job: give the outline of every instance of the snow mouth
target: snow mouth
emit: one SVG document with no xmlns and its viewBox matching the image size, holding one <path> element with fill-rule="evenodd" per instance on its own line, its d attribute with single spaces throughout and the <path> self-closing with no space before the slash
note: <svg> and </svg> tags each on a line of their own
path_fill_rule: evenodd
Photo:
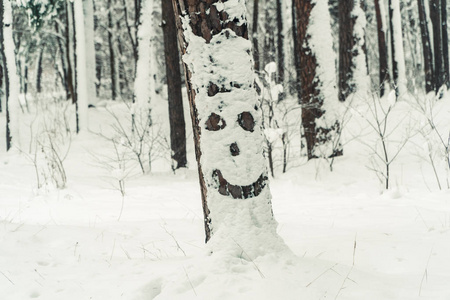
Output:
<svg viewBox="0 0 450 300">
<path fill-rule="evenodd" d="M 216 169 L 213 172 L 212 176 L 217 186 L 216 187 L 221 195 L 230 196 L 234 199 L 248 199 L 256 197 L 261 194 L 262 191 L 266 185 L 267 176 L 261 174 L 257 180 L 253 183 L 249 185 L 243 186 L 230 184 L 223 176 L 221 171 Z"/>
</svg>

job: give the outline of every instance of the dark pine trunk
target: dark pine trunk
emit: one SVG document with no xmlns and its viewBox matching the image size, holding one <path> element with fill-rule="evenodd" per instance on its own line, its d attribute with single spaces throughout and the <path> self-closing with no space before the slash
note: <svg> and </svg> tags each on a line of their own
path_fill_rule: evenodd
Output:
<svg viewBox="0 0 450 300">
<path fill-rule="evenodd" d="M 182 98 L 181 85 L 181 75 L 178 51 L 177 38 L 177 31 L 174 16 L 172 1 L 162 0 L 162 25 L 164 37 L 164 47 L 166 67 L 166 75 L 168 91 L 169 118 L 170 126 L 170 134 L 172 154 L 172 158 L 176 163 L 173 167 L 173 169 L 183 168 L 187 166 L 186 149 L 186 144 L 185 123 Z"/>
<path fill-rule="evenodd" d="M 259 0 L 254 0 L 253 12 L 253 16 L 252 31 L 253 29 L 252 36 L 253 49 L 254 67 L 256 72 L 259 73 L 260 71 L 260 59 L 259 46 L 258 31 L 259 11 Z"/>
<path fill-rule="evenodd" d="M 4 76 L 4 83 L 5 101 L 6 123 L 6 150 L 9 151 L 12 145 L 12 140 L 10 126 L 9 127 L 10 121 L 10 116 L 8 106 L 10 92 L 9 89 L 10 88 L 9 83 L 8 69 L 6 60 L 6 56 L 4 50 L 4 37 L 3 30 L 5 26 L 3 22 L 4 18 L 4 10 L 3 1 L 0 1 L 0 47 L 1 54 Z M 12 26 L 9 23 L 8 26 Z"/>
<path fill-rule="evenodd" d="M 350 94 L 354 92 L 355 88 L 353 81 L 353 71 L 354 67 L 353 60 L 356 54 L 353 50 L 355 45 L 354 31 L 355 17 L 351 15 L 354 8 L 354 0 L 340 0 L 339 3 L 339 101 L 345 101 Z"/>
<path fill-rule="evenodd" d="M 296 11 L 296 0 L 292 0 L 292 16 L 291 14 L 292 22 L 292 36 L 294 43 L 294 60 L 296 75 L 297 80 L 295 82 L 295 88 L 297 95 L 298 99 L 298 103 L 301 103 L 301 83 L 300 85 L 301 72 L 299 54 L 299 48 L 300 50 L 301 46 L 299 43 L 297 32 Z"/>
<path fill-rule="evenodd" d="M 392 66 L 393 82 L 393 86 L 395 90 L 395 94 L 398 99 L 399 94 L 398 83 L 399 72 L 398 71 L 398 64 L 396 58 L 395 36 L 394 32 L 393 13 L 392 0 L 389 0 L 389 22 L 390 26 L 391 42 L 391 58 Z"/>
<path fill-rule="evenodd" d="M 74 37 L 73 29 L 71 28 L 70 23 L 71 15 L 69 9 L 70 9 L 69 4 L 66 0 L 65 5 L 65 16 L 64 16 L 66 28 L 65 32 L 66 52 L 65 51 L 66 56 L 67 66 L 67 84 L 69 93 L 68 94 L 68 99 L 72 99 L 72 103 L 76 103 L 77 101 L 76 83 L 74 74 L 75 66 L 72 67 L 72 60 L 75 64 L 75 59 L 72 59 L 72 54 L 70 41 L 72 40 L 72 36 Z"/>
<path fill-rule="evenodd" d="M 3 79 L 3 61 L 4 60 L 0 61 L 0 114 L 2 111 L 2 102 L 4 94 Z M 2 53 L 0 53 L 0 58 L 2 57 Z M 2 17 L 1 14 L 0 17 Z M 0 31 L 1 33 L 1 28 Z"/>
<path fill-rule="evenodd" d="M 69 89 L 68 74 L 68 68 L 67 66 L 71 64 L 66 62 L 67 57 L 66 53 L 69 49 L 64 49 L 62 42 L 63 38 L 57 38 L 58 49 L 59 49 L 60 54 L 61 66 L 63 71 L 62 76 L 62 83 L 64 87 L 66 94 L 66 98 L 68 101 L 71 97 L 71 94 Z M 60 33 L 59 25 L 56 21 L 55 23 L 55 30 L 58 35 L 64 36 L 64 33 Z M 62 20 L 66 17 L 62 16 Z"/>
<path fill-rule="evenodd" d="M 4 24 L 3 19 L 4 21 L 4 10 L 3 1 L 0 1 L 0 28 L 1 32 L 0 37 L 0 48 L 2 60 L 4 75 L 5 104 L 6 118 L 6 150 L 9 151 L 12 146 L 12 139 L 10 125 L 10 116 L 9 107 L 10 87 L 7 62 L 6 55 L 4 51 L 4 37 L 3 30 L 5 26 L 11 26 L 11 24 Z"/>
<path fill-rule="evenodd" d="M 449 88 L 449 58 L 448 37 L 447 15 L 447 5 L 446 0 L 441 0 L 441 9 L 442 31 L 442 36 L 443 54 L 444 68 L 443 72 L 444 82 Z"/>
<path fill-rule="evenodd" d="M 442 26 L 441 19 L 441 15 L 440 0 L 430 0 L 430 16 L 432 23 L 433 30 L 434 58 L 434 67 L 435 91 L 437 92 L 444 83 L 445 83 L 443 69 L 444 69 L 443 62 L 442 31 L 441 33 Z"/>
<path fill-rule="evenodd" d="M 375 7 L 377 24 L 378 40 L 379 62 L 379 76 L 380 96 L 383 96 L 385 92 L 385 83 L 389 82 L 389 73 L 388 58 L 388 54 L 386 40 L 386 34 L 383 28 L 382 14 L 379 3 L 380 0 L 375 0 Z"/>
<path fill-rule="evenodd" d="M 116 65 L 115 60 L 116 62 L 114 46 L 113 31 L 112 9 L 113 9 L 111 0 L 108 0 L 108 35 L 109 57 L 110 72 L 111 82 L 111 94 L 112 100 L 116 100 L 118 95 L 117 94 L 117 84 Z"/>
<path fill-rule="evenodd" d="M 316 126 L 315 121 L 323 115 L 323 112 L 320 108 L 322 103 L 319 97 L 320 91 L 318 87 L 319 82 L 315 79 L 316 75 L 317 61 L 309 46 L 309 36 L 307 35 L 307 31 L 311 12 L 313 8 L 313 4 L 311 0 L 295 0 L 296 7 L 297 21 L 297 38 L 299 51 L 300 75 L 301 90 L 300 103 L 302 106 L 302 124 L 306 141 L 308 159 L 315 158 L 314 151 L 315 146 L 318 142 L 316 132 Z"/>
<path fill-rule="evenodd" d="M 435 89 L 434 86 L 433 62 L 431 46 L 429 33 L 427 24 L 427 20 L 425 6 L 425 0 L 418 0 L 419 20 L 421 30 L 422 44 L 423 53 L 424 61 L 425 85 L 425 89 L 427 93 L 432 91 Z"/>
<path fill-rule="evenodd" d="M 37 93 L 41 93 L 42 91 L 42 74 L 43 70 L 42 66 L 43 58 L 43 53 L 45 48 L 43 45 L 39 54 L 37 65 L 36 84 L 36 91 Z"/>
<path fill-rule="evenodd" d="M 285 76 L 285 68 L 284 57 L 285 59 L 284 50 L 284 44 L 283 21 L 283 11 L 282 7 L 283 1 L 281 0 L 277 0 L 277 45 L 278 71 L 278 75 L 277 82 L 281 84 L 285 83 L 284 82 Z"/>
</svg>

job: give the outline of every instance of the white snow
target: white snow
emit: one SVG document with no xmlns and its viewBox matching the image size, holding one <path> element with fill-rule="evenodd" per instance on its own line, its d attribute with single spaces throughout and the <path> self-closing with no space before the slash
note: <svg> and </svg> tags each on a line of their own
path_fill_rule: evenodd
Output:
<svg viewBox="0 0 450 300">
<path fill-rule="evenodd" d="M 14 152 L 4 153 L 4 141 L 0 139 L 0 299 L 19 300 L 34 298 L 50 300 L 109 299 L 147 300 L 152 299 L 289 299 L 304 299 L 309 300 L 325 298 L 350 299 L 448 299 L 450 294 L 450 192 L 446 186 L 445 160 L 432 131 L 427 132 L 425 140 L 420 134 L 415 134 L 392 166 L 392 190 L 383 192 L 374 172 L 369 170 L 371 151 L 366 145 L 377 141 L 365 119 L 355 114 L 344 134 L 354 137 L 345 145 L 345 156 L 336 159 L 332 173 L 324 161 L 316 160 L 295 168 L 271 181 L 274 214 L 279 224 L 278 233 L 294 253 L 278 252 L 254 258 L 244 247 L 237 255 L 229 255 L 224 251 L 209 255 L 211 247 L 205 246 L 201 204 L 192 143 L 188 146 L 191 169 L 174 175 L 171 171 L 170 161 L 160 161 L 152 174 L 139 177 L 135 171 L 126 177 L 124 205 L 121 220 L 117 221 L 121 208 L 122 198 L 116 184 L 125 174 L 119 169 L 109 170 L 99 167 L 113 157 L 111 143 L 90 132 L 74 137 L 65 165 L 69 180 L 67 189 L 57 190 L 50 186 L 37 190 L 33 166 L 25 157 Z M 391 120 L 400 120 L 408 110 L 414 122 L 402 122 L 402 127 L 426 128 L 427 122 L 415 109 L 415 100 L 411 98 L 411 104 L 396 102 Z M 427 114 L 433 113 L 436 124 L 445 137 L 449 130 L 450 98 L 445 98 L 428 107 Z M 111 115 L 104 107 L 89 110 L 91 126 L 107 134 Z M 426 161 L 429 148 L 422 145 L 430 139 L 444 190 L 438 190 L 431 165 Z M 405 130 L 389 138 L 391 152 L 395 151 L 398 140 Z M 31 114 L 23 116 L 22 130 L 34 118 Z M 122 112 L 124 105 L 109 104 L 109 109 Z M 392 122 L 390 129 L 398 127 L 397 122 Z M 0 122 L 4 122 L 4 114 L 0 114 Z M 0 135 L 4 135 L 4 128 L 0 127 Z"/>
</svg>

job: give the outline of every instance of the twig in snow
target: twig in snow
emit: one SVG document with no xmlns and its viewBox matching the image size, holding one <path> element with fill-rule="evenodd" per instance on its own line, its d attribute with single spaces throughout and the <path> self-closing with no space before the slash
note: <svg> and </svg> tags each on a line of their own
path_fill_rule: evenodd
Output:
<svg viewBox="0 0 450 300">
<path fill-rule="evenodd" d="M 264 274 L 263 274 L 259 268 L 253 260 L 245 251 L 239 243 L 237 243 L 233 238 L 233 240 L 239 247 L 242 251 L 242 253 L 246 255 L 250 261 L 254 266 L 258 272 L 260 274 L 261 278 L 265 278 Z"/>
<path fill-rule="evenodd" d="M 339 264 L 337 263 L 334 264 L 334 265 L 327 269 L 318 276 L 305 286 L 306 287 L 308 287 L 321 277 L 326 273 L 331 270 L 335 271 L 334 270 L 333 268 Z"/>
<path fill-rule="evenodd" d="M 45 280 L 44 276 L 37 271 L 37 269 L 34 269 L 34 270 L 41 278 Z"/>
<path fill-rule="evenodd" d="M 429 227 L 425 221 L 425 220 L 422 215 L 418 208 L 416 206 L 415 208 L 418 213 L 418 214 L 420 217 L 425 226 L 428 230 L 429 232 L 431 228 Z"/>
<path fill-rule="evenodd" d="M 76 256 L 76 252 L 78 244 L 78 242 L 76 242 L 74 249 L 74 256 Z"/>
<path fill-rule="evenodd" d="M 184 250 L 182 249 L 177 240 L 172 233 L 170 233 L 164 225 L 161 225 L 161 226 L 169 236 L 173 237 L 172 238 L 175 242 L 177 246 L 177 248 L 180 252 L 181 250 L 185 257 L 186 255 L 186 254 Z"/>
<path fill-rule="evenodd" d="M 197 294 L 190 279 L 186 270 L 183 265 L 183 268 L 185 272 L 186 276 L 193 291 L 196 296 L 197 296 Z"/>
<path fill-rule="evenodd" d="M 429 263 L 433 250 L 433 249 L 432 247 L 430 254 L 428 258 L 424 272 L 420 285 L 419 291 L 419 295 L 420 297 L 423 283 L 424 280 L 427 280 L 428 275 L 428 271 L 427 271 Z"/>
<path fill-rule="evenodd" d="M 112 250 L 110 258 L 110 262 L 112 260 L 113 254 L 115 249 L 116 239 L 114 239 L 113 247 Z"/>
<path fill-rule="evenodd" d="M 355 236 L 354 244 L 353 255 L 353 260 L 352 267 L 351 267 L 343 281 L 341 286 L 338 292 L 335 297 L 335 300 L 337 299 L 340 293 L 344 288 L 345 283 L 347 280 L 347 279 L 352 281 L 355 282 L 349 278 L 349 276 L 353 269 L 355 264 L 355 260 L 356 246 L 357 245 L 356 240 L 356 234 Z"/>
<path fill-rule="evenodd" d="M 0 272 L 12 285 L 15 285 L 13 281 L 1 271 Z"/>
</svg>

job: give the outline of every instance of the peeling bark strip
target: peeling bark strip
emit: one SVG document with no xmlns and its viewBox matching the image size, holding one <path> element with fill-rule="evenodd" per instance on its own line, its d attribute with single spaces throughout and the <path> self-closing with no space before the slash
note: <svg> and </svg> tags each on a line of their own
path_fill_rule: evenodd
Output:
<svg viewBox="0 0 450 300">
<path fill-rule="evenodd" d="M 218 228 L 227 228 L 228 215 L 223 215 L 220 211 L 225 205 L 228 214 L 232 211 L 248 211 L 248 209 L 242 210 L 241 205 L 264 206 L 267 213 L 263 217 L 272 221 L 270 190 L 264 187 L 268 185 L 262 148 L 263 140 L 257 103 L 257 95 L 255 90 L 251 44 L 248 40 L 248 29 L 245 14 L 245 0 L 173 0 L 178 32 L 179 43 L 183 57 L 193 128 L 195 148 L 201 191 L 207 242 Z M 257 201 L 247 205 L 245 201 L 226 201 L 234 199 Z"/>
</svg>

